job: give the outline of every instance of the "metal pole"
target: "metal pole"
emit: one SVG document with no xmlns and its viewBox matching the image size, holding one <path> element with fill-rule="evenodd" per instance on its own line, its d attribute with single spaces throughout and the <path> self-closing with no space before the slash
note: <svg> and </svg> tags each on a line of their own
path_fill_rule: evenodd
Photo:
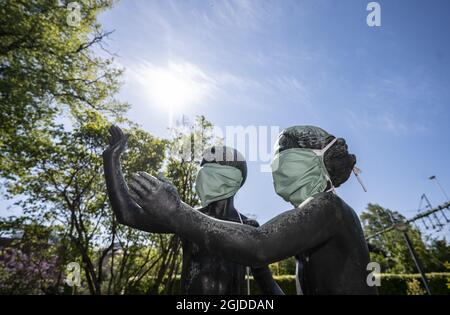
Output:
<svg viewBox="0 0 450 315">
<path fill-rule="evenodd" d="M 438 232 L 439 231 L 441 231 L 443 226 L 444 226 L 440 221 L 438 217 L 435 212 L 433 215 L 436 221 L 439 228 Z M 426 202 L 428 206 L 428 209 L 431 210 L 433 209 L 431 204 L 428 198 L 425 193 L 422 196 Z M 445 216 L 445 215 L 443 216 L 447 219 Z"/>
<path fill-rule="evenodd" d="M 425 287 L 428 295 L 432 295 L 431 290 L 428 284 L 428 280 L 425 273 L 424 274 L 423 268 L 416 254 L 411 241 L 406 231 L 404 232 L 402 232 L 402 233 L 407 244 L 408 248 L 416 266 L 420 273 Z"/>
<path fill-rule="evenodd" d="M 435 175 L 434 175 L 429 178 L 431 180 L 433 180 L 434 179 L 437 184 L 445 197 L 447 202 L 450 202 L 450 200 L 448 196 L 440 183 Z"/>
<path fill-rule="evenodd" d="M 250 267 L 247 266 L 246 269 L 247 285 L 247 295 L 251 295 L 250 286 Z"/>
<path fill-rule="evenodd" d="M 431 180 L 433 180 L 434 179 L 436 183 L 439 187 L 445 197 L 447 202 L 450 202 L 449 198 L 444 189 L 437 178 L 438 177 L 434 175 L 429 178 Z M 441 213 L 444 217 L 447 222 L 450 222 L 450 220 L 446 217 L 444 209 Z"/>
<path fill-rule="evenodd" d="M 450 201 L 446 203 L 442 204 L 431 210 L 426 211 L 417 215 L 412 218 L 408 219 L 403 223 L 408 224 L 421 219 L 435 212 L 450 208 Z M 392 230 L 395 228 L 395 224 L 394 224 L 390 226 L 373 234 L 366 237 L 366 240 L 368 240 L 379 235 Z"/>
<path fill-rule="evenodd" d="M 428 280 L 422 266 L 420 261 L 414 249 L 411 241 L 407 233 L 407 230 L 403 230 L 397 229 L 398 230 L 403 234 L 404 239 L 406 243 L 411 256 L 414 262 L 416 267 L 421 275 L 422 280 L 428 295 L 432 295 L 431 291 L 428 284 Z M 392 223 L 392 224 L 396 224 L 396 223 L 390 211 L 388 211 L 389 216 Z"/>
</svg>

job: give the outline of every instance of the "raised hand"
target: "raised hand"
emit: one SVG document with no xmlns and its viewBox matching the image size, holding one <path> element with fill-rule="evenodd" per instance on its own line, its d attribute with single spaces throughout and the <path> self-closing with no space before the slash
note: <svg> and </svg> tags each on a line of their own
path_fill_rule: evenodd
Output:
<svg viewBox="0 0 450 315">
<path fill-rule="evenodd" d="M 109 145 L 102 154 L 113 154 L 118 155 L 122 154 L 125 149 L 127 143 L 128 137 L 128 135 L 125 135 L 121 129 L 118 126 L 113 125 L 109 128 L 109 132 L 111 136 L 109 138 Z"/>
<path fill-rule="evenodd" d="M 103 153 L 104 172 L 108 196 L 113 210 L 119 223 L 144 231 L 155 233 L 171 233 L 173 232 L 164 225 L 160 225 L 152 218 L 158 218 L 155 216 L 151 216 L 149 212 L 141 208 L 132 198 L 130 192 L 123 175 L 120 157 L 126 146 L 128 137 L 122 131 L 119 127 L 113 125 L 108 129 L 111 136 L 109 140 L 109 145 Z"/>
<path fill-rule="evenodd" d="M 181 201 L 178 193 L 175 187 L 163 177 L 156 178 L 144 172 L 138 172 L 133 178 L 129 184 L 130 194 L 134 201 L 138 204 L 150 215 L 162 223 L 175 214 L 181 205 Z"/>
</svg>

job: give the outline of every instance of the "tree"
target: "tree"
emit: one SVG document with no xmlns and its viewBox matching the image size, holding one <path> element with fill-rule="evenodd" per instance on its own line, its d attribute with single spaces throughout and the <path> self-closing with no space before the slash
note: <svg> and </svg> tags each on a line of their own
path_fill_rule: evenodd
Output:
<svg viewBox="0 0 450 315">
<path fill-rule="evenodd" d="M 115 101 L 114 96 L 119 87 L 120 70 L 112 66 L 112 59 L 103 59 L 96 56 L 94 48 L 104 49 L 104 40 L 112 32 L 104 32 L 97 20 L 98 13 L 111 7 L 113 1 L 105 0 L 74 1 L 40 0 L 28 1 L 12 0 L 0 2 L 0 150 L 0 176 L 7 187 L 7 197 L 21 196 L 21 200 L 16 204 L 24 209 L 24 214 L 20 219 L 43 222 L 46 227 L 57 229 L 62 256 L 59 268 L 64 268 L 64 262 L 81 259 L 85 273 L 85 279 L 91 293 L 101 293 L 103 280 L 102 263 L 110 253 L 115 254 L 115 241 L 121 242 L 120 235 L 127 236 L 126 245 L 135 248 L 137 243 L 142 244 L 142 235 L 135 231 L 121 230 L 111 217 L 104 191 L 100 153 L 104 146 L 109 116 L 123 122 L 122 116 L 128 105 Z M 134 126 L 131 131 L 135 149 L 141 151 L 142 155 L 135 152 L 128 162 L 138 168 L 153 171 L 159 167 L 163 158 L 163 143 Z M 128 275 L 123 264 L 119 273 L 112 277 L 108 289 L 109 293 L 113 288 L 112 283 L 122 284 L 121 279 Z M 122 249 L 123 263 L 133 261 L 127 247 Z M 135 257 L 140 251 L 134 250 Z"/>
<path fill-rule="evenodd" d="M 74 1 L 44 0 L 1 0 L 0 5 L 0 147 L 2 153 L 0 157 L 0 176 L 4 178 L 13 178 L 42 159 L 41 144 L 50 141 L 47 129 L 55 126 L 55 119 L 70 119 L 69 115 L 88 109 L 116 115 L 124 112 L 128 106 L 114 101 L 114 95 L 120 86 L 118 80 L 121 70 L 112 67 L 112 59 L 102 59 L 95 56 L 93 48 L 98 47 L 102 48 L 104 40 L 111 32 L 104 32 L 97 20 L 98 13 L 111 7 L 113 1 L 93 0 L 80 2 L 79 24 L 67 23 L 71 13 L 68 9 L 68 3 Z"/>
<path fill-rule="evenodd" d="M 133 267 L 130 263 L 142 253 L 141 249 L 155 241 L 151 236 L 135 231 L 117 225 L 108 203 L 103 174 L 103 166 L 101 154 L 105 146 L 109 122 L 96 111 L 86 111 L 78 114 L 72 130 L 66 130 L 62 125 L 46 131 L 51 135 L 50 141 L 45 142 L 41 152 L 42 158 L 32 167 L 7 182 L 7 192 L 9 196 L 22 196 L 15 204 L 22 209 L 26 217 L 35 220 L 43 219 L 48 227 L 60 227 L 61 232 L 58 236 L 61 246 L 61 269 L 70 261 L 81 261 L 85 282 L 90 293 L 97 294 L 104 292 L 104 267 L 108 265 L 105 259 L 115 258 L 116 250 L 121 249 L 120 261 L 113 261 L 110 265 L 110 282 L 105 291 L 110 293 L 122 290 L 131 275 Z M 164 158 L 165 142 L 154 138 L 139 128 L 133 127 L 128 130 L 130 141 L 127 157 L 128 172 L 138 169 L 155 174 L 160 168 Z M 146 263 L 156 258 L 149 254 Z M 115 272 L 116 265 L 119 271 Z"/>
<path fill-rule="evenodd" d="M 112 123 L 122 124 L 130 135 L 128 149 L 123 158 L 125 177 L 138 170 L 155 174 L 161 170 L 168 142 L 155 138 L 123 117 L 128 105 L 116 101 L 114 97 L 119 88 L 120 70 L 112 65 L 112 59 L 99 58 L 94 49 L 105 49 L 105 40 L 111 32 L 105 32 L 97 21 L 98 13 L 111 7 L 113 0 L 31 0 L 0 0 L 0 165 L 0 179 L 5 185 L 7 198 L 19 197 L 15 205 L 24 211 L 20 217 L 0 220 L 4 231 L 12 234 L 35 226 L 50 232 L 57 241 L 48 247 L 52 257 L 59 257 L 54 268 L 57 274 L 53 292 L 62 293 L 65 268 L 68 262 L 80 262 L 83 272 L 82 286 L 78 292 L 88 292 L 92 294 L 140 292 L 144 282 L 147 286 L 146 293 L 172 292 L 173 277 L 180 271 L 180 240 L 173 236 L 147 234 L 117 224 L 108 203 L 103 175 L 101 153 L 105 147 L 108 127 Z M 165 174 L 172 179 L 186 202 L 193 206 L 199 205 L 194 189 L 195 176 L 199 166 L 199 159 L 205 145 L 211 143 L 212 137 L 207 135 L 213 126 L 202 117 L 198 117 L 193 125 L 183 124 L 188 130 L 174 129 L 167 158 L 164 164 Z M 6 266 L 0 266 L 0 275 L 14 275 L 6 278 L 12 286 L 6 288 L 14 293 L 15 279 L 25 281 L 24 274 L 32 274 L 30 270 L 12 269 L 4 273 Z M 13 249 L 22 252 L 22 246 L 46 241 L 37 232 L 18 239 L 13 242 L 21 245 Z M 46 293 L 49 285 L 42 285 L 44 279 L 38 277 L 36 281 L 39 285 L 19 289 L 28 293 Z M 189 148 L 187 158 L 182 149 L 187 143 Z M 41 254 L 41 247 L 35 247 L 32 253 Z M 36 259 L 29 255 L 23 259 Z"/>
<path fill-rule="evenodd" d="M 269 267 L 273 275 L 279 276 L 282 275 L 295 275 L 296 273 L 296 261 L 295 257 L 290 257 L 286 259 L 275 263 L 270 264 Z"/>
<path fill-rule="evenodd" d="M 396 230 L 393 230 L 371 239 L 369 244 L 372 249 L 371 256 L 371 260 L 380 263 L 382 272 L 389 273 L 416 273 L 417 270 L 401 233 Z M 366 237 L 373 234 L 392 224 L 389 213 L 396 219 L 401 220 L 405 219 L 400 213 L 386 209 L 376 204 L 369 204 L 364 212 L 360 216 Z M 419 229 L 411 225 L 409 225 L 408 234 L 413 244 L 415 250 L 426 271 L 429 272 L 436 271 L 436 262 L 430 249 L 422 238 L 422 235 Z"/>
<path fill-rule="evenodd" d="M 7 196 L 22 196 L 15 204 L 25 212 L 19 219 L 25 221 L 38 222 L 55 233 L 57 239 L 55 252 L 59 259 L 56 268 L 59 276 L 54 291 L 61 292 L 64 278 L 65 266 L 70 262 L 79 262 L 83 270 L 83 286 L 77 290 L 94 294 L 150 293 L 155 294 L 173 292 L 174 277 L 181 272 L 180 239 L 173 235 L 161 235 L 145 233 L 117 224 L 108 203 L 102 168 L 101 154 L 105 146 L 109 122 L 98 111 L 92 110 L 77 113 L 71 127 L 59 125 L 47 130 L 50 138 L 39 144 L 41 157 L 34 166 L 7 181 Z M 212 124 L 203 117 L 197 117 L 193 125 L 184 124 L 172 130 L 174 137 L 169 141 L 156 139 L 133 124 L 126 131 L 129 135 L 128 146 L 122 160 L 125 177 L 129 178 L 136 171 L 145 171 L 154 174 L 158 173 L 161 169 L 167 147 L 167 157 L 164 174 L 173 180 L 185 200 L 194 206 L 198 206 L 198 199 L 195 193 L 194 184 L 204 146 L 213 144 Z M 192 144 L 200 148 L 190 150 L 187 158 L 182 148 L 186 146 L 186 140 L 190 149 Z M 9 225 L 9 231 L 14 231 L 13 226 Z M 42 293 L 49 290 L 41 288 Z M 27 240 L 20 240 L 21 244 Z M 24 274 L 18 271 L 17 275 Z"/>
<path fill-rule="evenodd" d="M 438 272 L 444 272 L 448 271 L 448 266 L 447 268 L 446 263 L 450 262 L 450 244 L 444 239 L 434 239 L 430 242 L 429 249 L 432 259 L 430 265 L 431 270 Z"/>
<path fill-rule="evenodd" d="M 38 294 L 43 292 L 53 294 L 61 279 L 61 274 L 58 267 L 58 257 L 56 248 L 50 245 L 55 241 L 52 229 L 45 226 L 36 221 L 27 220 L 24 218 L 12 218 L 0 221 L 0 236 L 3 241 L 0 245 L 0 294 Z"/>
</svg>

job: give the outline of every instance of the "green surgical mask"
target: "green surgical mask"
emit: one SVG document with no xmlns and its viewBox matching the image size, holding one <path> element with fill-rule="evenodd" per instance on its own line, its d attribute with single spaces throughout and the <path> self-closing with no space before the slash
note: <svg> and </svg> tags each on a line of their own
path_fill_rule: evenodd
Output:
<svg viewBox="0 0 450 315">
<path fill-rule="evenodd" d="M 203 208 L 212 202 L 228 198 L 235 195 L 240 188 L 243 179 L 241 171 L 235 167 L 213 163 L 206 163 L 199 171 L 197 175 L 195 186 L 196 191 L 201 201 Z"/>
<path fill-rule="evenodd" d="M 325 148 L 318 150 L 303 148 L 296 148 L 288 149 L 276 154 L 272 164 L 272 173 L 275 191 L 279 195 L 286 201 L 291 203 L 294 207 L 298 207 L 303 202 L 316 194 L 324 191 L 327 187 L 328 181 L 331 185 L 333 191 L 334 189 L 323 160 L 324 153 L 338 140 L 335 137 Z"/>
</svg>

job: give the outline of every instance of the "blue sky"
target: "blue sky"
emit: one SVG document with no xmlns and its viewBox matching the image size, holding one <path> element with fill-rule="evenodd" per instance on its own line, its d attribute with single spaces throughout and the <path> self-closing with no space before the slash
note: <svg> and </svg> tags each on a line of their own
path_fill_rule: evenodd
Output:
<svg viewBox="0 0 450 315">
<path fill-rule="evenodd" d="M 368 192 L 364 193 L 354 177 L 338 189 L 338 194 L 359 213 L 371 202 L 400 211 L 408 217 L 415 214 L 422 193 L 426 193 L 434 206 L 445 201 L 435 184 L 427 179 L 435 174 L 450 193 L 449 146 L 450 90 L 450 45 L 448 33 L 450 29 L 450 2 L 445 0 L 421 1 L 401 0 L 381 2 L 381 27 L 370 27 L 366 23 L 368 0 L 252 1 L 143 1 L 119 1 L 113 9 L 101 15 L 100 20 L 106 30 L 114 30 L 107 48 L 117 54 L 116 63 L 126 69 L 119 98 L 133 105 L 128 116 L 148 131 L 164 138 L 167 134 L 170 111 L 175 115 L 185 114 L 191 117 L 201 113 L 218 126 L 277 126 L 281 129 L 294 125 L 316 125 L 339 137 L 345 138 L 352 153 L 356 154 Z M 250 162 L 247 183 L 238 194 L 236 204 L 245 213 L 255 213 L 261 223 L 291 207 L 274 193 L 271 174 L 260 172 L 260 163 Z"/>
</svg>

